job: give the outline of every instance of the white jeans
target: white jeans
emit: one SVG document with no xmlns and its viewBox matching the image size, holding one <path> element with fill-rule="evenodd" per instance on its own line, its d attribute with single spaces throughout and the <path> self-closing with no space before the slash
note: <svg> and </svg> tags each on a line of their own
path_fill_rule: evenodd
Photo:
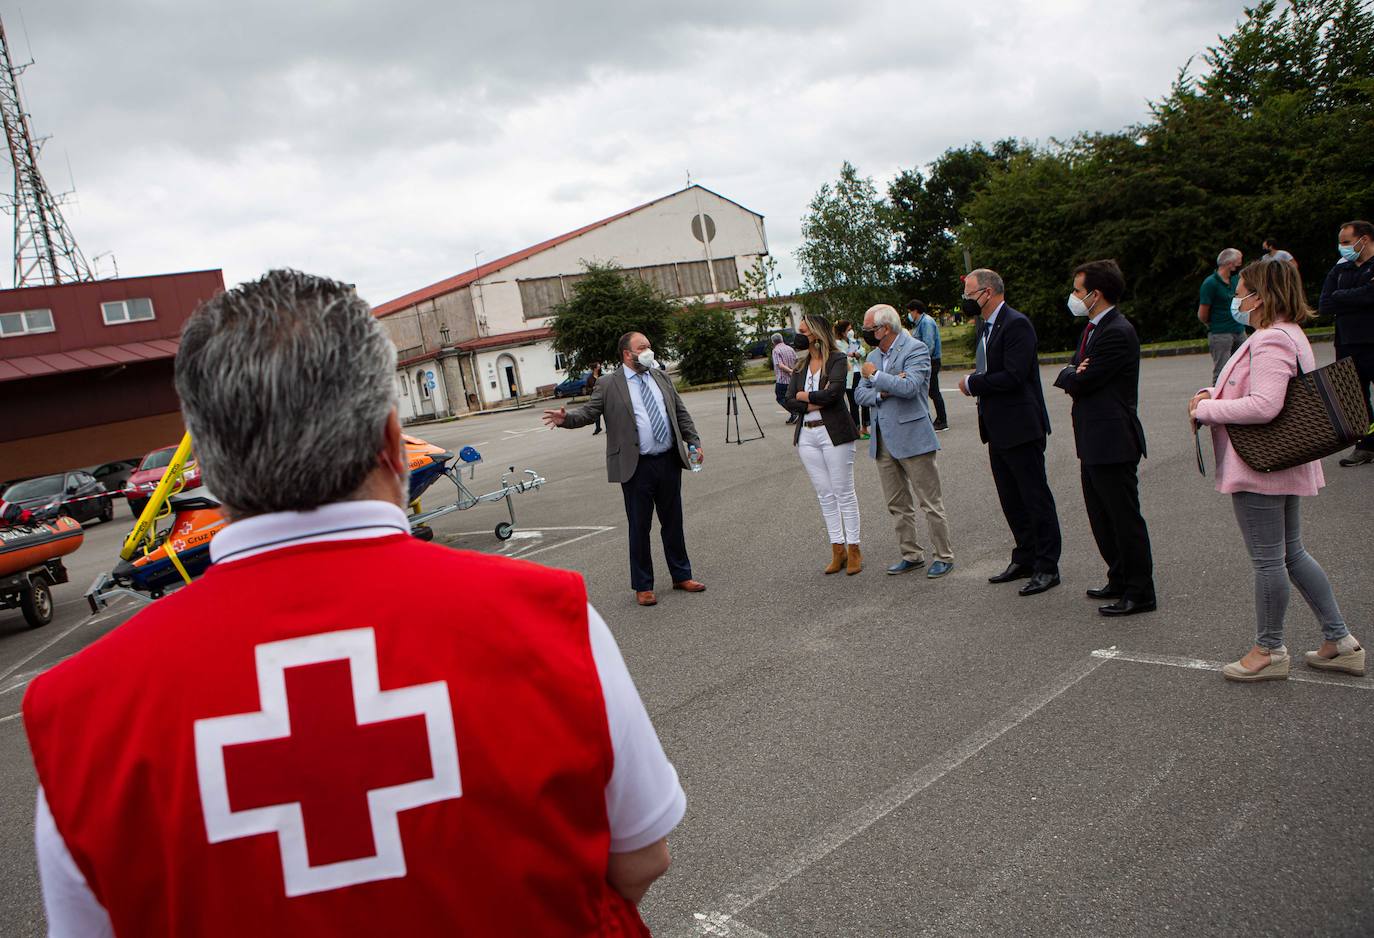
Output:
<svg viewBox="0 0 1374 938">
<path fill-rule="evenodd" d="M 815 490 L 832 544 L 860 544 L 859 506 L 854 483 L 855 442 L 851 441 L 836 447 L 831 442 L 827 431 L 823 426 L 814 428 L 802 427 L 797 449 Z"/>
</svg>

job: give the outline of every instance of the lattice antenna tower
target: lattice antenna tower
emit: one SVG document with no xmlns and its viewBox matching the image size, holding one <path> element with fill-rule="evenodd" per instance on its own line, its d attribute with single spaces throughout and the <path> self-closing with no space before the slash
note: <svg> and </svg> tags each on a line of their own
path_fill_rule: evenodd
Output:
<svg viewBox="0 0 1374 938">
<path fill-rule="evenodd" d="M 9 209 L 14 219 L 14 248 L 13 281 L 15 287 L 49 285 L 95 279 L 61 213 L 58 201 L 48 188 L 38 166 L 37 157 L 41 141 L 35 142 L 20 95 L 18 76 L 31 63 L 15 66 L 8 40 L 0 21 L 0 111 L 14 172 L 14 187 Z"/>
</svg>

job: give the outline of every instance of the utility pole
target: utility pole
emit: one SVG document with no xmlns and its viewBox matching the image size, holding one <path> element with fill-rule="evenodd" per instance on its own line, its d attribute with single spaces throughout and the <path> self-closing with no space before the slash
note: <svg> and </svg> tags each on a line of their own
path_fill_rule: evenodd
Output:
<svg viewBox="0 0 1374 938">
<path fill-rule="evenodd" d="M 58 201 L 47 187 L 38 166 L 38 151 L 20 95 L 18 77 L 30 62 L 17 66 L 13 62 L 7 37 L 0 22 L 0 111 L 14 173 L 14 187 L 9 208 L 14 218 L 14 236 L 13 287 L 48 285 L 95 279 L 60 211 Z"/>
</svg>

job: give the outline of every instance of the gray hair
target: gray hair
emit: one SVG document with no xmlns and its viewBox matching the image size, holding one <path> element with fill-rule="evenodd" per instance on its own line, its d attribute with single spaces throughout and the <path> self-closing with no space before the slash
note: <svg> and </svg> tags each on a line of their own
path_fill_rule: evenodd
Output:
<svg viewBox="0 0 1374 938">
<path fill-rule="evenodd" d="M 1220 252 L 1217 258 L 1217 268 L 1230 264 L 1238 263 L 1243 256 L 1241 250 L 1234 248 L 1227 248 Z"/>
<path fill-rule="evenodd" d="M 304 511 L 352 497 L 378 463 L 387 417 L 397 402 L 393 376 L 397 352 L 380 323 L 350 285 L 289 270 L 275 270 L 205 302 L 184 325 L 175 367 L 175 384 L 205 482 L 234 518 L 285 510 Z"/>
<path fill-rule="evenodd" d="M 780 343 L 784 340 L 782 335 L 778 333 L 771 334 L 771 342 L 775 345 Z"/>
<path fill-rule="evenodd" d="M 971 271 L 967 276 L 977 284 L 977 289 L 989 289 L 995 294 L 1001 295 L 1005 294 L 1005 284 L 1000 275 L 991 269 L 982 268 Z"/>
<path fill-rule="evenodd" d="M 869 308 L 865 313 L 865 318 L 872 312 L 875 327 L 880 325 L 885 326 L 896 332 L 902 329 L 901 318 L 895 308 L 887 304 L 878 304 Z"/>
</svg>

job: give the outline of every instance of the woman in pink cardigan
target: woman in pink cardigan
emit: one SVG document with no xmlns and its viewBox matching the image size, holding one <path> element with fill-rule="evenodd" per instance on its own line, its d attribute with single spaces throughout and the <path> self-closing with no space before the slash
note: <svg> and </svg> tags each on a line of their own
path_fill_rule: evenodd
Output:
<svg viewBox="0 0 1374 938">
<path fill-rule="evenodd" d="M 1254 567 L 1257 620 L 1257 642 L 1243 658 L 1222 667 L 1224 678 L 1236 681 L 1286 680 L 1290 665 L 1283 629 L 1291 579 L 1321 624 L 1324 640 L 1319 650 L 1305 653 L 1306 664 L 1314 668 L 1364 675 L 1364 650 L 1346 627 L 1325 572 L 1303 547 L 1300 528 L 1300 497 L 1315 495 L 1325 482 L 1319 461 L 1263 474 L 1249 467 L 1232 448 L 1225 424 L 1266 424 L 1275 418 L 1283 406 L 1289 381 L 1297 375 L 1299 361 L 1304 372 L 1315 370 L 1315 356 L 1300 324 L 1314 315 L 1304 300 L 1300 278 L 1294 265 L 1259 261 L 1242 270 L 1231 315 L 1256 330 L 1220 371 L 1215 388 L 1202 389 L 1190 402 L 1189 413 L 1198 423 L 1211 425 L 1216 459 L 1217 490 L 1232 495 L 1234 511 Z"/>
</svg>

